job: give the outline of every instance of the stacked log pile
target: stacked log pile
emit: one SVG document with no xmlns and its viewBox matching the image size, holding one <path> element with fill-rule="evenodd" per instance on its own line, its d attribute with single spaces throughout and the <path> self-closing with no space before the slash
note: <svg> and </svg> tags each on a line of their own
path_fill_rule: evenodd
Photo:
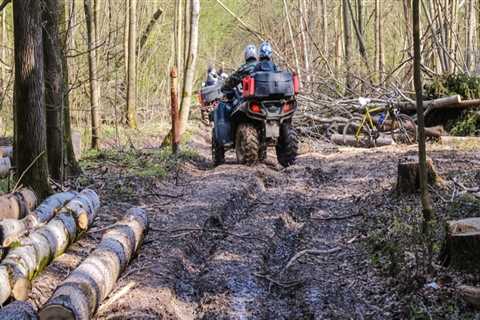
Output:
<svg viewBox="0 0 480 320">
<path fill-rule="evenodd" d="M 77 195 L 70 201 L 46 224 L 34 230 L 27 236 L 21 238 L 12 245 L 7 254 L 0 264 L 0 304 L 3 304 L 10 297 L 19 300 L 26 300 L 30 288 L 32 279 L 47 266 L 56 257 L 62 254 L 70 244 L 71 244 L 90 226 L 99 207 L 99 200 L 97 195 L 94 191 L 87 189 Z M 44 212 L 40 209 L 37 213 Z"/>
<path fill-rule="evenodd" d="M 65 319 L 86 320 L 91 319 L 100 304 L 113 289 L 116 282 L 120 275 L 139 248 L 143 241 L 144 234 L 148 228 L 148 220 L 145 211 L 137 207 L 128 211 L 125 217 L 106 232 L 96 250 L 76 269 L 70 275 L 56 290 L 53 295 L 41 310 L 39 316 L 42 320 Z"/>
<path fill-rule="evenodd" d="M 361 106 L 358 99 L 339 99 L 335 100 L 323 95 L 315 97 L 310 97 L 298 95 L 299 109 L 294 118 L 295 126 L 301 135 L 311 138 L 323 140 L 327 139 L 338 144 L 343 144 L 344 139 L 331 139 L 332 135 L 338 134 L 342 134 L 343 128 L 350 119 L 360 117 L 364 114 L 365 108 Z M 433 100 L 425 101 L 425 115 L 429 113 L 433 110 L 444 109 L 459 109 L 480 108 L 480 99 L 463 101 L 459 95 L 451 96 Z M 401 94 L 400 98 L 395 100 L 378 98 L 370 99 L 369 108 L 373 107 L 386 108 L 387 105 L 392 104 L 401 112 L 411 114 L 416 111 L 416 103 L 412 100 Z M 431 128 L 426 128 L 427 137 L 437 139 L 445 133 L 442 127 L 433 127 Z"/>
</svg>

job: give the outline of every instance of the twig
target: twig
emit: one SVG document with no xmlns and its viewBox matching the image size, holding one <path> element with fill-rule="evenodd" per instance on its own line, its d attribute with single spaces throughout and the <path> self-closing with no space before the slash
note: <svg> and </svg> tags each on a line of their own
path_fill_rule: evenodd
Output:
<svg viewBox="0 0 480 320">
<path fill-rule="evenodd" d="M 288 288 L 286 289 L 302 284 L 302 282 L 300 281 L 292 281 L 285 283 L 283 283 L 279 281 L 274 279 L 268 275 L 263 274 L 259 273 L 254 273 L 255 276 L 260 278 L 265 279 L 274 284 L 278 286 L 284 288 Z"/>
<path fill-rule="evenodd" d="M 136 283 L 135 281 L 130 281 L 126 286 L 122 288 L 113 295 L 105 304 L 101 305 L 99 309 L 98 310 L 98 314 L 100 314 L 106 310 L 109 306 L 126 294 L 134 287 L 135 287 Z"/>
<path fill-rule="evenodd" d="M 292 266 L 294 262 L 304 255 L 308 254 L 317 255 L 331 254 L 339 251 L 342 249 L 339 247 L 334 247 L 336 248 L 325 250 L 309 249 L 303 250 L 294 255 L 289 261 L 283 269 L 281 273 L 284 273 L 288 268 Z"/>
<path fill-rule="evenodd" d="M 339 220 L 350 219 L 356 217 L 363 216 L 363 213 L 359 213 L 355 214 L 346 216 L 332 216 L 323 218 L 323 217 L 316 218 L 314 217 L 311 219 L 314 220 L 324 221 Z"/>
<path fill-rule="evenodd" d="M 33 159 L 33 160 L 24 171 L 23 171 L 15 185 L 12 192 L 16 192 L 19 185 L 24 176 L 41 156 L 45 153 L 45 150 L 43 151 Z"/>
</svg>

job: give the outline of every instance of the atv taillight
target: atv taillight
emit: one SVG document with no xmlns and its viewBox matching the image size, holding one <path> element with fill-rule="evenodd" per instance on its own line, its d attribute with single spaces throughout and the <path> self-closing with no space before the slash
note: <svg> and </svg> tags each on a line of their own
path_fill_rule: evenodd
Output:
<svg viewBox="0 0 480 320">
<path fill-rule="evenodd" d="M 293 103 L 286 103 L 283 105 L 283 109 L 282 109 L 284 113 L 286 113 L 291 112 L 294 108 Z"/>
<path fill-rule="evenodd" d="M 294 93 L 295 95 L 299 93 L 300 85 L 300 81 L 299 77 L 295 72 L 293 75 L 293 79 Z"/>
<path fill-rule="evenodd" d="M 247 76 L 243 78 L 242 83 L 243 90 L 242 94 L 244 98 L 248 98 L 249 97 L 254 96 L 255 90 L 255 82 L 254 78 L 250 76 Z"/>
<path fill-rule="evenodd" d="M 250 106 L 250 110 L 254 113 L 260 113 L 262 112 L 261 109 L 260 105 L 256 104 L 257 103 L 252 103 Z"/>
</svg>

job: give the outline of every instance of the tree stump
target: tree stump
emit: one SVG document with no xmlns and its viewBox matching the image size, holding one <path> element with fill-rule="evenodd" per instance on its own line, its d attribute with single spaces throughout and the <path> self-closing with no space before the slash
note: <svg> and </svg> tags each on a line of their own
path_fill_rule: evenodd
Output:
<svg viewBox="0 0 480 320">
<path fill-rule="evenodd" d="M 459 270 L 469 272 L 476 273 L 480 271 L 480 218 L 469 218 L 455 221 L 448 221 L 446 227 L 446 238 L 441 258 L 442 262 L 445 266 L 451 266 Z"/>
<path fill-rule="evenodd" d="M 417 156 L 410 156 L 399 160 L 398 166 L 397 187 L 397 192 L 402 193 L 415 193 L 419 190 L 420 186 L 420 171 L 419 160 Z M 433 185 L 437 183 L 439 179 L 434 167 L 433 162 L 430 158 L 427 158 L 427 166 L 428 184 Z"/>
</svg>

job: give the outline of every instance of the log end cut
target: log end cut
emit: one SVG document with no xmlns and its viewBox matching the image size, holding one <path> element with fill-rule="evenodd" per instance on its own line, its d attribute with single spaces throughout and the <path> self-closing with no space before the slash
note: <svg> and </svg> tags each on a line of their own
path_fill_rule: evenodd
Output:
<svg viewBox="0 0 480 320">
<path fill-rule="evenodd" d="M 61 305 L 58 304 L 54 305 L 50 305 L 44 308 L 39 314 L 39 319 L 42 320 L 76 320 L 75 316 L 72 311 Z"/>
</svg>

